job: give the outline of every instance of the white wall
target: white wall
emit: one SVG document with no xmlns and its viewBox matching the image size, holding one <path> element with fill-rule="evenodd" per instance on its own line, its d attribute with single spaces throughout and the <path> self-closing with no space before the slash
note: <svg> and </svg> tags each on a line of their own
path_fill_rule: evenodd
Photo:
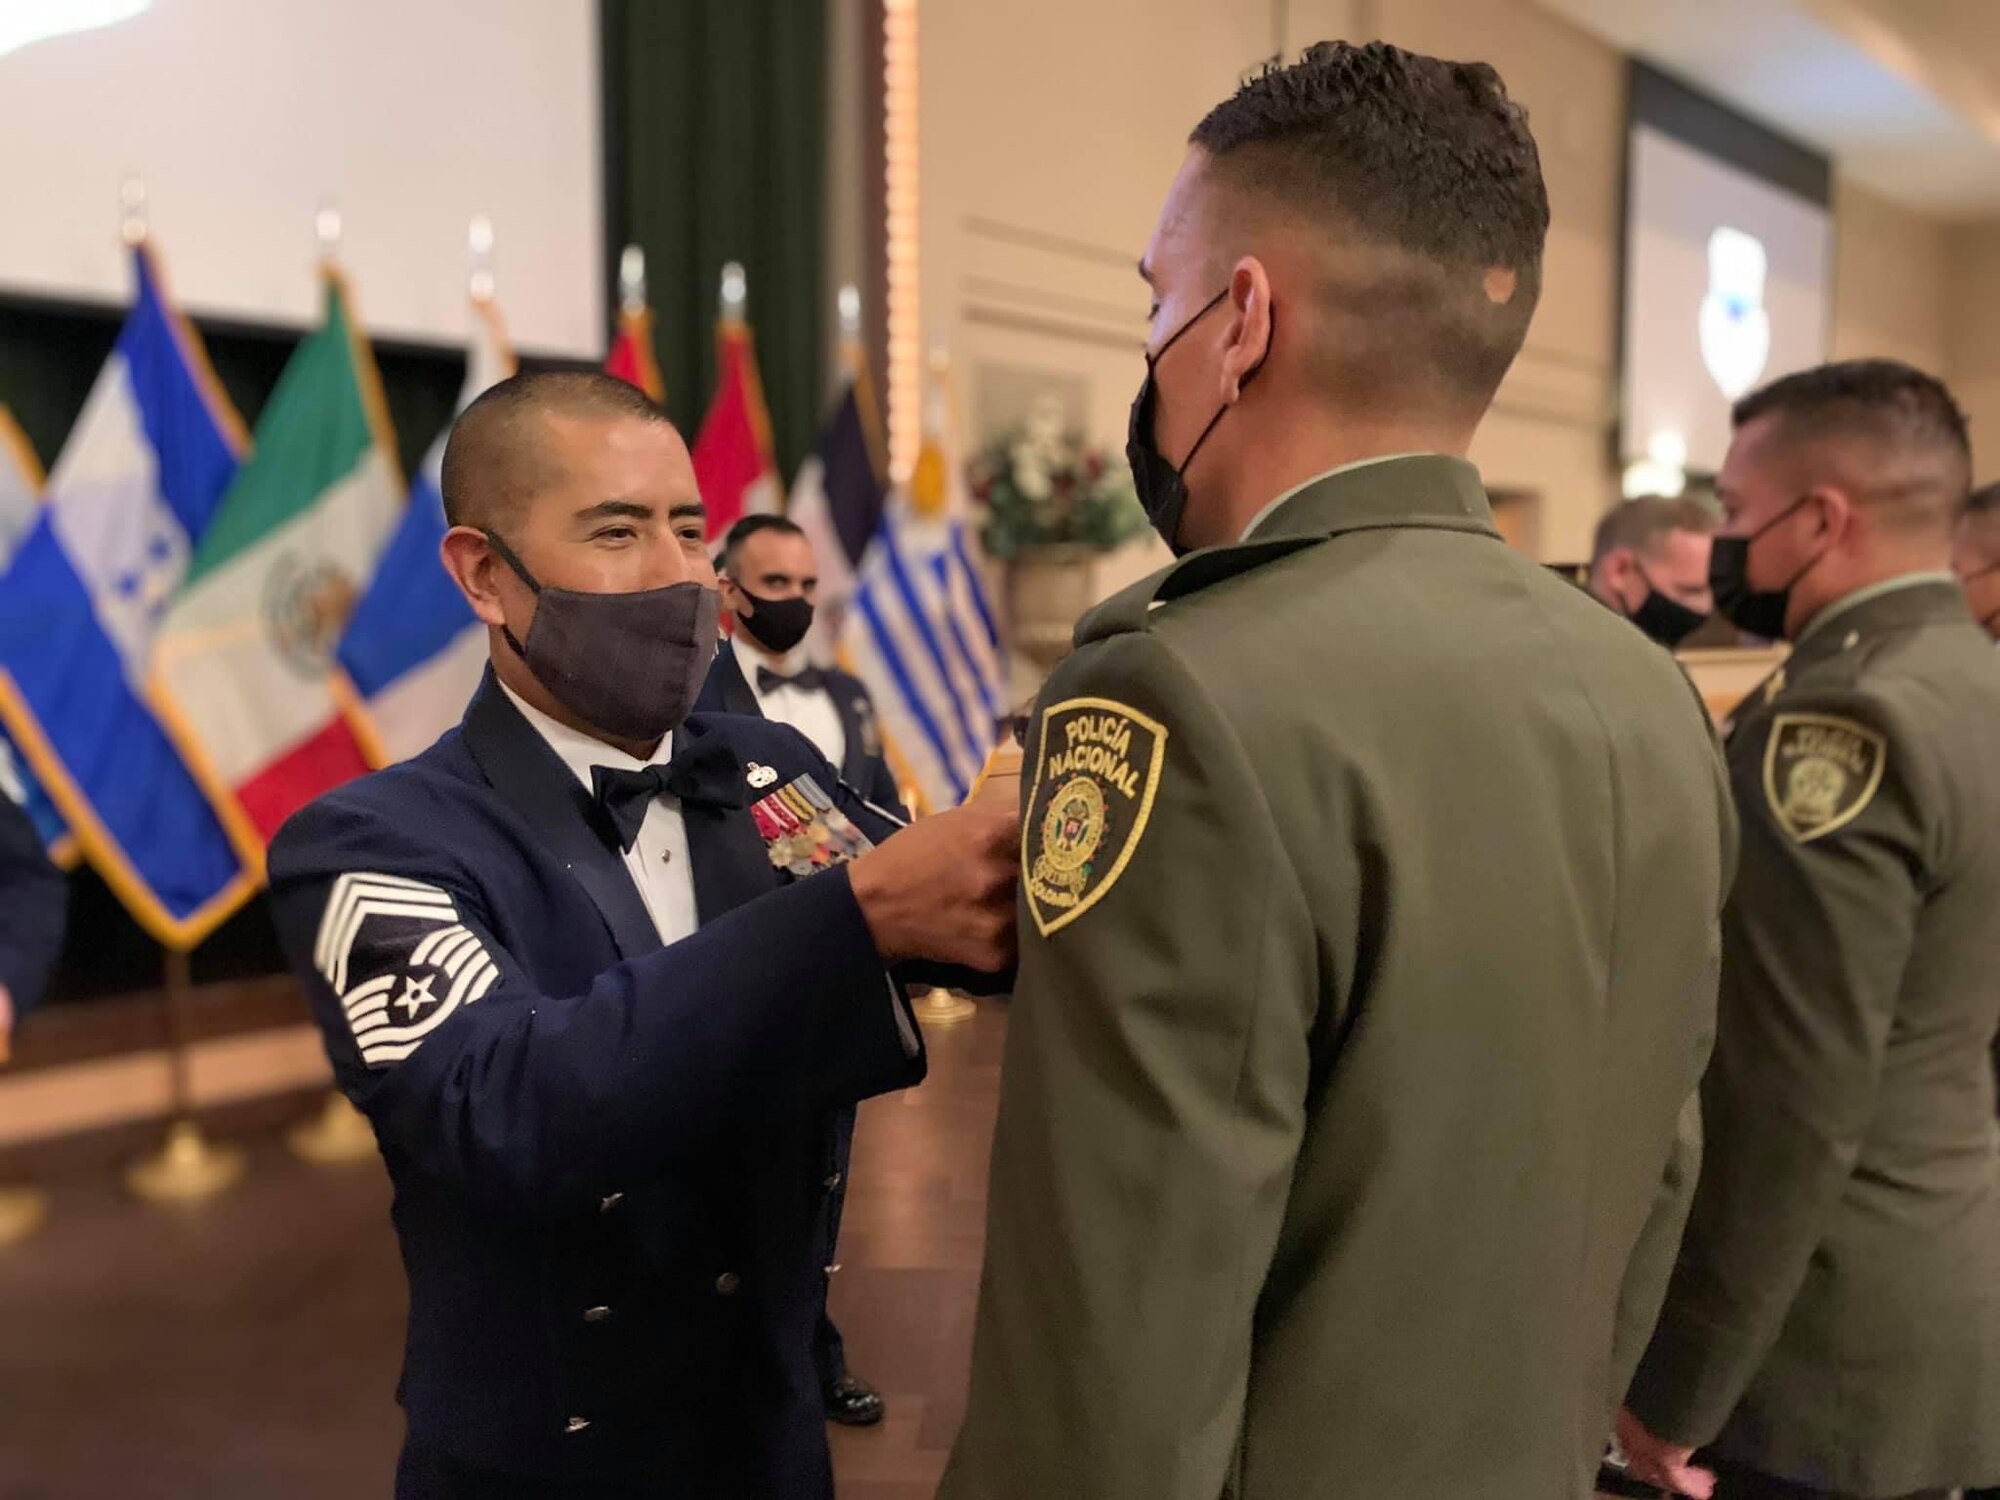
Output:
<svg viewBox="0 0 2000 1500">
<path fill-rule="evenodd" d="M 305 326 L 319 317 L 314 217 L 322 200 L 336 203 L 346 221 L 342 252 L 365 323 L 377 334 L 458 342 L 466 335 L 467 223 L 476 212 L 493 218 L 498 295 L 517 343 L 526 349 L 592 356 L 603 352 L 597 9 L 592 0 L 163 0 L 125 24 L 34 44 L 0 59 L 0 288 L 118 303 L 130 297 L 129 272 L 118 239 L 118 191 L 128 173 L 145 180 L 154 232 L 181 300 L 193 311 Z"/>
</svg>

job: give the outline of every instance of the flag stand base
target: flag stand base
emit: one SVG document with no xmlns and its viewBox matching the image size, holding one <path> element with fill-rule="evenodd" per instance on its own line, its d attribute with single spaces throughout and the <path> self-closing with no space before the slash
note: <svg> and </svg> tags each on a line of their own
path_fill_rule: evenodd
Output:
<svg viewBox="0 0 2000 1500">
<path fill-rule="evenodd" d="M 0 1187 L 0 1247 L 16 1244 L 28 1238 L 39 1229 L 47 1217 L 49 1199 L 41 1190 L 28 1187 Z"/>
<path fill-rule="evenodd" d="M 174 1120 L 159 1151 L 134 1161 L 127 1169 L 123 1180 L 131 1194 L 147 1202 L 184 1202 L 205 1200 L 224 1192 L 244 1174 L 247 1154 L 240 1148 L 209 1142 L 193 1119 Z"/>
<path fill-rule="evenodd" d="M 292 1153 L 302 1160 L 322 1164 L 348 1163 L 377 1157 L 378 1149 L 373 1130 L 363 1115 L 337 1090 L 329 1093 L 320 1112 L 313 1119 L 298 1124 L 287 1133 L 287 1142 Z"/>
<path fill-rule="evenodd" d="M 971 1019 L 977 1012 L 977 1006 L 970 999 L 955 995 L 942 988 L 933 988 L 912 1003 L 913 1013 L 920 1024 L 926 1026 L 939 1026 L 955 1024 Z"/>
</svg>

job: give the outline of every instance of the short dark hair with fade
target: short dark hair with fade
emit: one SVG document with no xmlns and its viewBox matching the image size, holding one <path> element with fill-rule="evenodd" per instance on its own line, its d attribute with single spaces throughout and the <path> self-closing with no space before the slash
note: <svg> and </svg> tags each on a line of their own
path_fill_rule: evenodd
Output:
<svg viewBox="0 0 2000 1500">
<path fill-rule="evenodd" d="M 1906 363 L 1889 359 L 1858 359 L 1825 364 L 1782 377 L 1738 400 L 1731 413 L 1737 430 L 1768 416 L 1782 423 L 1786 436 L 1800 440 L 1855 439 L 1938 457 L 1960 476 L 1952 499 L 1959 500 L 1970 479 L 1970 445 L 1967 419 L 1944 382 Z"/>
<path fill-rule="evenodd" d="M 1960 508 L 1961 518 L 1975 520 L 1987 523 L 2000 522 L 2000 481 L 1973 490 L 1966 496 Z"/>
<path fill-rule="evenodd" d="M 732 525 L 725 537 L 718 559 L 718 571 L 733 577 L 733 566 L 743 544 L 756 535 L 767 532 L 804 538 L 807 534 L 799 525 L 786 517 L 774 514 L 760 513 L 745 516 Z"/>
<path fill-rule="evenodd" d="M 1485 63 L 1444 61 L 1375 41 L 1364 45 L 1327 41 L 1308 48 L 1294 63 L 1271 62 L 1207 115 L 1189 137 L 1224 177 L 1297 212 L 1333 221 L 1359 239 L 1401 250 L 1453 273 L 1451 307 L 1398 307 L 1403 316 L 1431 315 L 1445 336 L 1434 350 L 1443 374 L 1462 390 L 1490 397 L 1520 347 L 1539 295 L 1541 262 L 1550 215 L 1538 152 L 1524 109 L 1510 98 L 1497 71 Z M 1516 273 L 1512 295 L 1498 306 L 1487 298 L 1479 276 L 1496 268 Z M 1437 300 L 1420 293 L 1402 300 L 1426 305 Z"/>
<path fill-rule="evenodd" d="M 1651 550 L 1656 542 L 1673 531 L 1685 531 L 1705 536 L 1715 532 L 1720 520 L 1714 507 L 1691 495 L 1674 497 L 1644 496 L 1619 503 L 1600 520 L 1595 533 L 1591 560 L 1594 566 L 1615 550 L 1626 547 L 1642 553 Z"/>
<path fill-rule="evenodd" d="M 440 487 L 448 524 L 497 531 L 513 523 L 548 475 L 547 462 L 533 446 L 534 424 L 541 416 L 555 414 L 609 419 L 623 417 L 671 425 L 667 413 L 642 391 L 625 381 L 593 369 L 519 372 L 491 386 L 466 407 L 453 424 L 442 460 Z"/>
</svg>

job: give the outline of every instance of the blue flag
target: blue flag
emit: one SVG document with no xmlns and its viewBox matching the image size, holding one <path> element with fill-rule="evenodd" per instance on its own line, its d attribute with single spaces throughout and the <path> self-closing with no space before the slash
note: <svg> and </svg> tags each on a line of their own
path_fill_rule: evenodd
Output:
<svg viewBox="0 0 2000 1500">
<path fill-rule="evenodd" d="M 153 636 L 198 541 L 236 470 L 245 441 L 240 421 L 217 386 L 195 331 L 167 303 L 148 250 L 134 252 L 137 299 L 48 482 L 45 503 L 21 542 L 0 591 L 0 719 L 88 857 L 140 924 L 165 945 L 191 948 L 239 907 L 255 889 L 205 797 L 156 721 L 144 693 Z"/>
<path fill-rule="evenodd" d="M 411 485 L 409 504 L 368 588 L 349 619 L 336 656 L 345 681 L 342 697 L 350 723 L 370 760 L 378 767 L 413 757 L 458 722 L 483 673 L 487 659 L 487 633 L 442 565 L 438 548 L 446 530 L 439 476 L 449 428 L 435 439 Z M 492 302 L 475 302 L 475 323 L 458 410 L 513 371 L 516 362 Z"/>
</svg>

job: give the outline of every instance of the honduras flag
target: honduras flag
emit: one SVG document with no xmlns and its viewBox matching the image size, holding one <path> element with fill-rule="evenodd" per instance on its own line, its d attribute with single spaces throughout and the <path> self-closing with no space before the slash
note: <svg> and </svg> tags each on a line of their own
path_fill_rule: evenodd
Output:
<svg viewBox="0 0 2000 1500">
<path fill-rule="evenodd" d="M 161 729 L 143 695 L 153 635 L 197 542 L 238 466 L 245 443 L 242 425 L 215 381 L 196 333 L 167 302 L 148 249 L 135 250 L 136 301 L 48 482 L 45 503 L 22 540 L 0 592 L 0 717 L 89 858 L 138 921 L 161 943 L 189 949 L 228 917 L 255 890 L 208 802 Z"/>
<path fill-rule="evenodd" d="M 446 529 L 439 479 L 448 430 L 434 440 L 412 484 L 408 506 L 367 590 L 349 620 L 336 655 L 345 680 L 335 679 L 350 725 L 370 761 L 378 767 L 406 759 L 422 751 L 459 720 L 480 679 L 487 659 L 486 633 L 441 563 L 439 548 Z M 515 359 L 496 309 L 488 299 L 474 300 L 474 326 L 458 410 L 515 370 Z"/>
<path fill-rule="evenodd" d="M 0 406 L 0 576 L 4 574 L 16 547 L 37 514 L 45 479 L 34 450 L 6 407 Z M 73 867 L 78 854 L 59 813 L 33 775 L 23 766 L 10 740 L 0 731 L 0 792 L 26 810 L 54 860 L 65 868 Z"/>
</svg>

